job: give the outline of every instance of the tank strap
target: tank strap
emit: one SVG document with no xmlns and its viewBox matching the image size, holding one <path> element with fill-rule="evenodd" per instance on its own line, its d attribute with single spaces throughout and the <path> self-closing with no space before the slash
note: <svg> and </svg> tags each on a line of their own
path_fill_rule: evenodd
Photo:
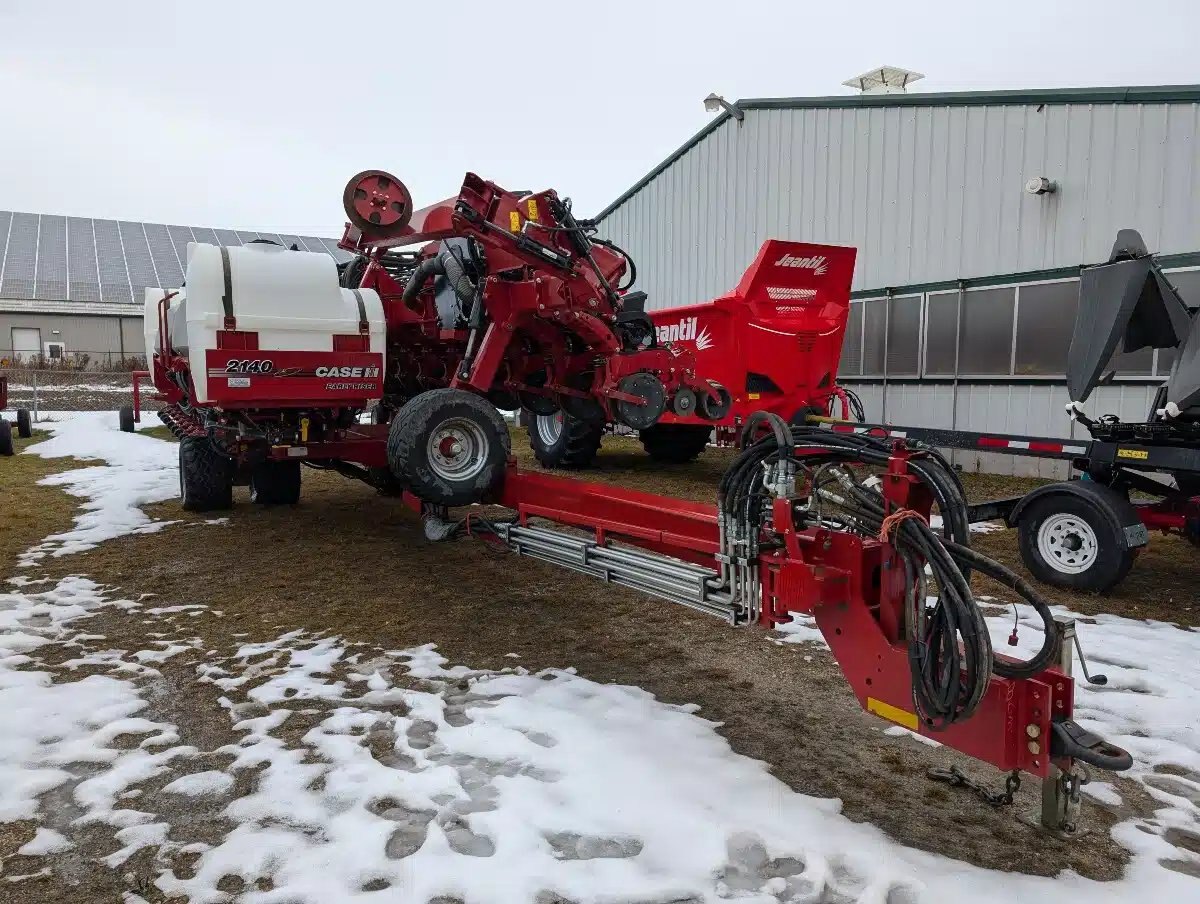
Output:
<svg viewBox="0 0 1200 904">
<path fill-rule="evenodd" d="M 224 291 L 222 298 L 224 313 L 224 330 L 236 330 L 236 319 L 233 312 L 231 268 L 228 248 L 224 246 L 219 246 L 222 262 L 222 267 Z"/>
<path fill-rule="evenodd" d="M 352 292 L 356 299 L 359 317 L 359 332 L 364 335 L 369 334 L 369 323 L 365 309 L 365 305 L 360 289 L 353 289 Z"/>
</svg>

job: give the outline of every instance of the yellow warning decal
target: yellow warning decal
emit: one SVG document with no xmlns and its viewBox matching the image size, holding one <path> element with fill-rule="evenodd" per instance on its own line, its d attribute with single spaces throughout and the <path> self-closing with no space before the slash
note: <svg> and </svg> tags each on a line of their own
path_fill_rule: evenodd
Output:
<svg viewBox="0 0 1200 904">
<path fill-rule="evenodd" d="M 1118 449 L 1115 457 L 1127 459 L 1143 460 L 1148 459 L 1148 451 L 1135 449 Z"/>
<path fill-rule="evenodd" d="M 912 731 L 918 731 L 918 720 L 916 714 L 907 711 L 884 702 L 872 697 L 867 697 L 867 710 L 887 720 L 903 726 Z"/>
<path fill-rule="evenodd" d="M 510 231 L 515 233 L 521 231 L 521 221 L 519 213 L 516 211 L 510 211 Z"/>
<path fill-rule="evenodd" d="M 753 400 L 757 400 L 761 397 L 760 393 L 748 393 L 748 399 Z"/>
<path fill-rule="evenodd" d="M 538 209 L 536 199 L 529 199 L 527 203 L 528 213 L 529 219 L 538 220 Z"/>
</svg>

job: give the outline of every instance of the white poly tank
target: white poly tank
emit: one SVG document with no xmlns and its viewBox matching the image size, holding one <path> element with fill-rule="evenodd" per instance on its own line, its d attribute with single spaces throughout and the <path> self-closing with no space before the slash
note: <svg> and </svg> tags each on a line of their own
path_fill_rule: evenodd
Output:
<svg viewBox="0 0 1200 904">
<path fill-rule="evenodd" d="M 257 332 L 259 351 L 333 351 L 333 336 L 359 334 L 360 312 L 355 293 L 339 286 L 336 262 L 328 254 L 290 251 L 278 245 L 258 243 L 227 248 L 232 311 L 238 331 Z M 200 243 L 188 243 L 185 285 L 169 303 L 167 322 L 172 347 L 188 359 L 198 403 L 209 402 L 206 350 L 217 348 L 217 333 L 225 327 L 225 280 L 221 247 Z M 375 290 L 359 289 L 369 329 L 369 352 L 385 352 L 386 326 L 382 304 Z M 164 289 L 147 288 L 144 320 L 148 360 L 158 348 L 159 308 Z"/>
</svg>

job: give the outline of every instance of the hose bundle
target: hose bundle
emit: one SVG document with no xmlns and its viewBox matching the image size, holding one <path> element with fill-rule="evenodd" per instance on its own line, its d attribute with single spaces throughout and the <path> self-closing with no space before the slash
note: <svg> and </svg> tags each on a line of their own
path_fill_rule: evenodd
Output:
<svg viewBox="0 0 1200 904">
<path fill-rule="evenodd" d="M 927 728 L 936 730 L 971 716 L 982 699 L 992 673 L 1011 678 L 1029 678 L 1049 666 L 1057 650 L 1049 606 L 1035 589 L 1010 569 L 970 548 L 965 494 L 958 476 L 937 450 L 909 443 L 922 454 L 909 458 L 908 467 L 930 491 L 943 517 L 942 535 L 914 513 L 897 509 L 877 490 L 874 478 L 862 479 L 852 466 L 886 467 L 892 451 L 889 441 L 862 434 L 840 434 L 804 425 L 791 427 L 785 444 L 778 425 L 772 425 L 772 431 L 746 448 L 723 476 L 719 490 L 720 511 L 727 517 L 747 524 L 754 535 L 763 529 L 770 498 L 761 476 L 782 461 L 795 461 L 810 485 L 810 512 L 820 523 L 891 543 L 906 571 L 906 622 L 909 640 L 908 653 L 916 712 Z M 972 568 L 1015 591 L 1036 609 L 1046 625 L 1042 649 L 1028 661 L 1015 663 L 995 660 L 984 616 L 973 596 L 968 576 Z M 937 595 L 927 595 L 930 575 L 937 585 Z M 797 457 L 796 446 L 805 450 Z"/>
</svg>

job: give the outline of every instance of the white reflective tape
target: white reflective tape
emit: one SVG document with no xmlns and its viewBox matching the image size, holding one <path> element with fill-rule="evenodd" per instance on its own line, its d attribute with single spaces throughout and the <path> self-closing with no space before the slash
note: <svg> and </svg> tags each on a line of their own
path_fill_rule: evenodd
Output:
<svg viewBox="0 0 1200 904">
<path fill-rule="evenodd" d="M 1085 454 L 1087 450 L 1086 447 L 1074 446 L 1062 446 L 1062 452 L 1073 454 Z"/>
<path fill-rule="evenodd" d="M 1026 441 L 1008 441 L 1007 445 L 1009 448 L 1018 449 L 1030 449 L 1030 443 Z"/>
</svg>

